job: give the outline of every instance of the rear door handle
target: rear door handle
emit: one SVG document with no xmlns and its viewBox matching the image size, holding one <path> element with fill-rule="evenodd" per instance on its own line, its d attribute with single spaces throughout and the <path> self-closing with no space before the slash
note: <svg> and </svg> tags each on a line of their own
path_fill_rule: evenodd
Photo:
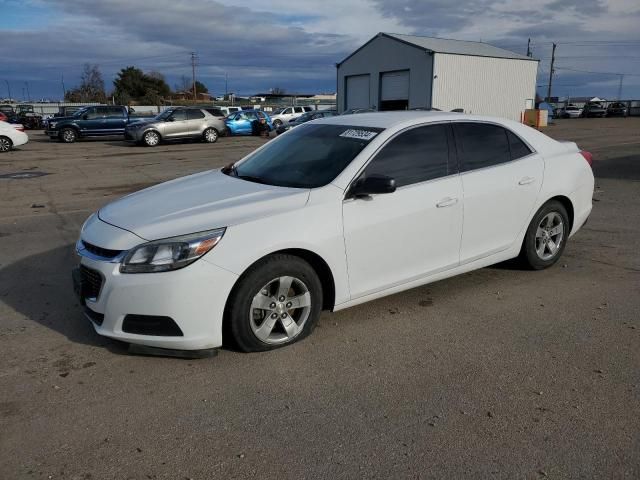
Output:
<svg viewBox="0 0 640 480">
<path fill-rule="evenodd" d="M 455 205 L 458 201 L 458 198 L 453 198 L 447 197 L 436 204 L 437 209 L 438 208 L 442 208 L 451 206 Z"/>
<path fill-rule="evenodd" d="M 528 176 L 523 178 L 517 183 L 520 185 L 527 185 L 532 183 L 535 182 L 536 179 L 533 177 L 528 177 Z"/>
</svg>

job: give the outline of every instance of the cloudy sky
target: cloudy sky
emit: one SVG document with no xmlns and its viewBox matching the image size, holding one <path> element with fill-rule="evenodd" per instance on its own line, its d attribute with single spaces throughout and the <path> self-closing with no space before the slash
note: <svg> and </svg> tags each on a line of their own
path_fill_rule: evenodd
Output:
<svg viewBox="0 0 640 480">
<path fill-rule="evenodd" d="M 335 92 L 335 63 L 380 31 L 482 41 L 522 53 L 526 52 L 527 39 L 531 38 L 534 57 L 540 59 L 538 90 L 546 93 L 552 41 L 558 43 L 553 95 L 596 95 L 608 98 L 617 97 L 621 73 L 626 74 L 623 79 L 623 98 L 640 98 L 640 2 L 636 0 L 388 0 L 149 0 L 0 0 L 0 57 L 3 61 L 0 77 L 0 99 L 8 94 L 7 81 L 13 97 L 21 98 L 27 87 L 32 99 L 62 97 L 62 77 L 67 89 L 76 85 L 83 64 L 88 62 L 100 65 L 108 90 L 118 70 L 128 65 L 164 73 L 171 87 L 177 84 L 182 75 L 191 76 L 190 51 L 196 51 L 198 58 L 197 76 L 216 94 L 224 93 L 226 74 L 229 91 L 251 94 L 279 87 L 291 92 Z"/>
</svg>

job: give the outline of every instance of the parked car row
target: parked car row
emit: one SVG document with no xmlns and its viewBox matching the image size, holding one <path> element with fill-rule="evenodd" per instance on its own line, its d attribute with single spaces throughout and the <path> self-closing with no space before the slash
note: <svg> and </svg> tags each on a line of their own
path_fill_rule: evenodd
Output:
<svg viewBox="0 0 640 480">
<path fill-rule="evenodd" d="M 597 118 L 620 116 L 627 116 L 628 110 L 625 104 L 621 102 L 615 102 L 610 104 L 605 108 L 600 102 L 589 102 L 582 108 L 572 104 L 569 104 L 561 108 L 555 109 L 554 116 L 558 118 L 577 118 L 581 117 L 586 118 L 590 118 L 599 117 Z"/>
</svg>

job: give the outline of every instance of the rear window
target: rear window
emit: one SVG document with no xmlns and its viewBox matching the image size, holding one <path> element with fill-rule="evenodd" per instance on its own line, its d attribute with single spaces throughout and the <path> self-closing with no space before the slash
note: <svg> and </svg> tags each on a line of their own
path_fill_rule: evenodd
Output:
<svg viewBox="0 0 640 480">
<path fill-rule="evenodd" d="M 504 128 L 496 125 L 480 123 L 456 123 L 454 126 L 455 137 L 461 166 L 460 170 L 463 172 L 496 165 L 507 162 L 511 160 L 511 154 L 508 139 Z"/>
<path fill-rule="evenodd" d="M 246 180 L 278 186 L 300 188 L 314 188 L 326 185 L 336 178 L 346 167 L 383 129 L 378 128 L 338 125 L 316 124 L 304 124 L 266 144 L 264 148 L 256 152 L 238 166 L 236 172 L 240 178 L 245 177 Z"/>
</svg>

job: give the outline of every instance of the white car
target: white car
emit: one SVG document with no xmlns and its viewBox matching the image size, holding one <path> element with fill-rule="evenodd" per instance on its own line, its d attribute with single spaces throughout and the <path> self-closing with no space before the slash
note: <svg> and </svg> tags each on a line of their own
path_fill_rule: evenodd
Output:
<svg viewBox="0 0 640 480">
<path fill-rule="evenodd" d="M 9 152 L 13 147 L 23 145 L 28 142 L 28 136 L 24 131 L 24 126 L 17 124 L 10 124 L 0 120 L 0 152 Z"/>
<path fill-rule="evenodd" d="M 322 309 L 337 310 L 520 256 L 532 270 L 552 266 L 562 254 L 568 239 L 582 227 L 591 211 L 594 181 L 588 152 L 581 152 L 575 143 L 560 143 L 527 126 L 506 120 L 452 113 L 415 111 L 374 113 L 326 118 L 308 122 L 277 137 L 233 165 L 184 177 L 134 193 L 103 207 L 85 222 L 76 249 L 82 260 L 73 282 L 85 305 L 85 311 L 99 334 L 135 344 L 164 349 L 190 350 L 215 349 L 228 342 L 245 351 L 267 350 L 297 341 L 312 332 Z"/>
<path fill-rule="evenodd" d="M 559 110 L 558 115 L 561 118 L 578 118 L 582 116 L 583 109 L 578 107 L 574 105 L 568 105 Z"/>
<path fill-rule="evenodd" d="M 277 110 L 270 116 L 272 120 L 273 124 L 276 129 L 283 125 L 288 125 L 289 121 L 296 119 L 303 114 L 309 112 L 313 110 L 313 108 L 309 106 L 297 106 L 293 107 L 287 107 Z"/>
</svg>

